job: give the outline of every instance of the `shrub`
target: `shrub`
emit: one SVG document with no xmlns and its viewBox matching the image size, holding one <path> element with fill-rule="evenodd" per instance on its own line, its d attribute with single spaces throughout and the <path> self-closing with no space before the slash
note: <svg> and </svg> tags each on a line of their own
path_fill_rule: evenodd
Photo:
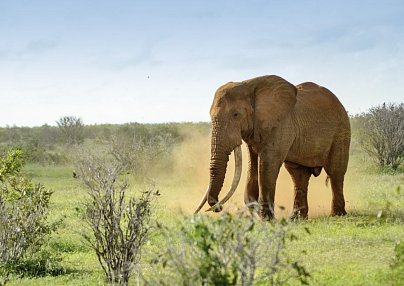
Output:
<svg viewBox="0 0 404 286">
<path fill-rule="evenodd" d="M 285 253 L 286 241 L 297 238 L 290 233 L 288 224 L 285 220 L 271 223 L 263 223 L 250 215 L 241 214 L 233 215 L 226 213 L 218 219 L 202 216 L 195 216 L 191 219 L 180 222 L 179 231 L 160 224 L 158 226 L 165 243 L 164 247 L 159 248 L 152 261 L 153 273 L 159 266 L 158 277 L 143 275 L 146 285 L 282 285 L 288 280 L 294 278 L 302 284 L 307 284 L 310 274 L 296 261 L 290 260 Z"/>
<path fill-rule="evenodd" d="M 367 153 L 378 162 L 380 167 L 389 167 L 396 170 L 404 160 L 404 103 L 398 104 L 385 104 L 371 108 L 368 112 L 357 117 L 360 129 L 359 136 L 359 142 Z"/>
<path fill-rule="evenodd" d="M 127 285 L 134 268 L 138 263 L 141 256 L 141 249 L 148 237 L 151 212 L 151 204 L 154 192 L 153 188 L 141 193 L 140 196 L 127 199 L 126 194 L 128 187 L 127 181 L 119 182 L 119 175 L 122 170 L 122 165 L 115 161 L 90 156 L 77 162 L 77 170 L 80 178 L 86 186 L 89 199 L 85 204 L 86 208 L 84 216 L 87 226 L 91 229 L 91 234 L 83 234 L 84 238 L 89 242 L 96 255 L 109 283 L 117 283 L 121 285 Z"/>
<path fill-rule="evenodd" d="M 22 158 L 23 154 L 21 150 L 12 150 L 4 157 L 0 157 L 0 262 L 2 270 L 6 276 L 11 272 L 17 269 L 16 266 L 21 265 L 24 257 L 27 253 L 34 254 L 39 251 L 45 239 L 55 228 L 57 224 L 49 224 L 47 221 L 49 202 L 52 192 L 48 190 L 40 184 L 34 184 L 27 176 L 22 173 L 24 162 Z"/>
</svg>

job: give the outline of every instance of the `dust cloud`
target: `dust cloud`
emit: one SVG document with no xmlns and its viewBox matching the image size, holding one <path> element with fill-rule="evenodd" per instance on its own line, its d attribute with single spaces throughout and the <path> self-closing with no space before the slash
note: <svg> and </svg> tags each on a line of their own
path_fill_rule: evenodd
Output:
<svg viewBox="0 0 404 286">
<path fill-rule="evenodd" d="M 165 187 L 169 193 L 164 202 L 168 207 L 175 208 L 185 213 L 191 213 L 195 210 L 201 199 L 208 185 L 209 181 L 210 141 L 210 136 L 188 128 L 186 131 L 184 142 L 176 147 L 173 153 L 174 159 L 174 164 L 169 176 L 165 181 Z M 331 189 L 325 186 L 326 175 L 323 169 L 320 176 L 316 178 L 312 176 L 309 183 L 309 192 L 308 196 L 309 208 L 309 217 L 327 216 L 330 212 L 331 200 Z M 279 217 L 286 217 L 291 214 L 293 207 L 293 185 L 291 177 L 284 167 L 282 167 L 277 181 L 275 200 L 275 215 Z M 244 142 L 242 147 L 243 157 L 243 169 L 240 183 L 233 197 L 226 203 L 225 208 L 231 212 L 236 211 L 236 209 L 245 208 L 244 201 L 244 189 L 246 182 L 246 177 L 248 161 L 248 151 Z M 218 198 L 223 197 L 229 190 L 234 173 L 234 158 L 232 153 L 229 160 L 224 186 Z M 202 211 L 206 209 L 208 205 L 206 204 Z"/>
</svg>

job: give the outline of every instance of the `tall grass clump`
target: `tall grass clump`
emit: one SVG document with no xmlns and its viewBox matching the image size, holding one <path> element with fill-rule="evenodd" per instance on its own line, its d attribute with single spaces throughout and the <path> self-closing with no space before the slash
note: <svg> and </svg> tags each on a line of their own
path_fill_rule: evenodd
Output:
<svg viewBox="0 0 404 286">
<path fill-rule="evenodd" d="M 296 239 L 296 236 L 291 233 L 290 226 L 285 219 L 278 222 L 262 222 L 251 215 L 241 214 L 234 215 L 227 213 L 218 218 L 212 218 L 208 216 L 199 215 L 180 221 L 177 228 L 169 227 L 158 223 L 158 228 L 162 237 L 163 245 L 159 246 L 151 262 L 152 273 L 160 273 L 157 275 L 144 273 L 145 285 L 284 285 L 285 281 L 293 280 L 300 284 L 308 284 L 310 275 L 300 263 L 289 258 L 285 252 L 288 241 Z"/>
<path fill-rule="evenodd" d="M 150 227 L 150 220 L 152 212 L 152 202 L 155 192 L 154 188 L 150 188 L 136 196 L 127 197 L 128 183 L 120 177 L 124 166 L 111 158 L 106 157 L 100 158 L 92 155 L 79 159 L 76 163 L 78 176 L 87 188 L 88 199 L 85 205 L 84 219 L 90 231 L 83 234 L 84 238 L 95 252 L 101 267 L 109 284 L 127 285 L 130 277 L 140 260 L 142 247 L 148 239 Z"/>
</svg>

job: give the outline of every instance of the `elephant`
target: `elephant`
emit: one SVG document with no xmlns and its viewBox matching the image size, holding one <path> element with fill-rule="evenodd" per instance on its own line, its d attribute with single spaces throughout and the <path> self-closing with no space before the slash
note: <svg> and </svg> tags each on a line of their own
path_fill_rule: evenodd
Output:
<svg viewBox="0 0 404 286">
<path fill-rule="evenodd" d="M 211 121 L 211 140 L 210 181 L 204 195 L 195 212 L 199 212 L 206 202 L 211 206 L 208 210 L 218 212 L 222 210 L 224 204 L 235 192 L 241 176 L 241 145 L 243 140 L 247 145 L 249 156 L 247 179 L 244 195 L 244 203 L 251 208 L 258 206 L 259 215 L 264 219 L 274 219 L 274 202 L 276 182 L 282 163 L 291 176 L 294 184 L 294 203 L 292 217 L 306 219 L 308 215 L 308 204 L 307 199 L 308 185 L 311 175 L 318 176 L 324 168 L 331 185 L 332 193 L 331 215 L 346 216 L 345 203 L 343 191 L 344 177 L 347 170 L 351 134 L 348 114 L 336 96 L 328 89 L 312 82 L 305 82 L 296 86 L 276 75 L 267 75 L 239 82 L 228 82 L 217 89 L 210 111 Z M 229 156 L 234 151 L 235 157 L 235 172 L 230 190 L 220 203 L 218 197 L 223 185 Z"/>
</svg>

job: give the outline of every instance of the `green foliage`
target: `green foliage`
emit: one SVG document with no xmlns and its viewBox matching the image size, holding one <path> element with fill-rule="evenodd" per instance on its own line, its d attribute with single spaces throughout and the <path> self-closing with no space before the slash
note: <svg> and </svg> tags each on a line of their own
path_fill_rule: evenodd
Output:
<svg viewBox="0 0 404 286">
<path fill-rule="evenodd" d="M 10 150 L 6 156 L 0 158 L 0 182 L 4 183 L 7 178 L 11 178 L 17 174 L 21 172 L 22 167 L 24 164 L 23 156 L 23 152 L 21 150 L 15 149 L 17 150 Z"/>
<path fill-rule="evenodd" d="M 51 276 L 56 276 L 65 274 L 69 271 L 65 267 L 61 266 L 61 258 L 56 256 L 44 247 L 41 247 L 38 251 L 34 252 L 29 255 L 27 255 L 15 262 L 5 263 L 0 266 L 0 272 L 17 275 L 20 277 L 41 277 L 50 275 Z"/>
<path fill-rule="evenodd" d="M 179 123 L 145 124 L 136 123 L 116 124 L 84 125 L 80 118 L 69 116 L 61 117 L 57 122 L 58 126 L 43 125 L 43 126 L 30 128 L 26 127 L 12 127 L 0 128 L 0 152 L 5 152 L 12 148 L 17 148 L 23 150 L 25 159 L 29 163 L 36 163 L 44 165 L 62 165 L 71 164 L 71 158 L 75 151 L 70 149 L 71 145 L 80 144 L 87 142 L 94 147 L 105 146 L 113 147 L 114 152 L 119 152 L 120 158 L 124 158 L 127 154 L 131 155 L 130 150 L 142 151 L 146 160 L 149 153 L 152 158 L 143 162 L 139 159 L 130 166 L 134 172 L 140 173 L 157 162 L 153 156 L 156 152 L 160 157 L 164 156 L 165 161 L 169 161 L 167 155 L 173 146 L 187 139 L 187 134 L 184 130 L 188 131 L 197 130 L 207 135 L 210 127 L 208 123 Z M 150 151 L 153 144 L 157 144 L 154 153 Z M 143 145 L 149 148 L 143 152 Z"/>
<path fill-rule="evenodd" d="M 281 285 L 290 279 L 302 284 L 307 284 L 311 276 L 297 260 L 290 259 L 285 252 L 287 242 L 298 238 L 290 232 L 288 221 L 283 220 L 271 223 L 264 223 L 249 214 L 241 214 L 233 215 L 226 213 L 219 218 L 212 218 L 199 215 L 179 222 L 179 227 L 174 229 L 161 224 L 157 225 L 163 238 L 165 245 L 158 250 L 151 262 L 154 270 L 158 266 L 159 276 L 144 276 L 146 285 Z"/>
<path fill-rule="evenodd" d="M 60 146 L 58 128 L 45 125 L 44 126 L 31 128 L 19 127 L 0 128 L 0 152 L 5 153 L 11 149 L 20 149 L 24 151 L 24 157 L 27 163 L 38 163 L 44 165 L 48 164 L 51 165 L 59 165 L 67 162 L 66 151 L 64 146 Z"/>
<path fill-rule="evenodd" d="M 39 251 L 45 239 L 55 228 L 56 224 L 51 225 L 47 222 L 49 202 L 52 192 L 43 187 L 41 184 L 35 184 L 21 171 L 24 165 L 23 154 L 22 150 L 10 150 L 6 156 L 0 158 L 0 263 L 2 272 L 6 275 L 10 272 L 20 271 L 18 266 L 22 264 L 27 255 L 33 255 Z"/>
</svg>

